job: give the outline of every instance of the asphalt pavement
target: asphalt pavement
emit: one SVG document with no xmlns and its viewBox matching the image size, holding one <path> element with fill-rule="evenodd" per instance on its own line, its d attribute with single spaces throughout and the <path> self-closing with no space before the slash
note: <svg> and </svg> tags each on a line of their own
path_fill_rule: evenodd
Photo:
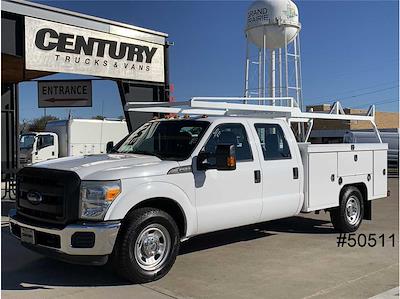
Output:
<svg viewBox="0 0 400 299">
<path fill-rule="evenodd" d="M 141 285 L 132 285 L 116 276 L 107 267 L 96 267 L 72 265 L 45 258 L 24 248 L 8 233 L 6 212 L 15 204 L 11 201 L 2 201 L 2 279 L 2 298 L 114 298 L 156 298 L 330 298 L 398 298 L 399 264 L 399 204 L 398 179 L 392 177 L 389 181 L 390 197 L 375 201 L 373 205 L 373 221 L 364 221 L 355 237 L 360 239 L 360 243 L 353 247 L 346 244 L 342 247 L 337 246 L 338 234 L 334 232 L 328 214 L 301 214 L 300 216 L 199 236 L 183 243 L 177 260 L 169 275 L 158 281 Z M 375 246 L 364 245 L 362 233 L 368 239 L 371 233 L 379 240 Z M 384 247 L 378 237 L 383 234 L 385 242 Z M 395 238 L 394 247 L 390 237 L 393 233 Z"/>
</svg>

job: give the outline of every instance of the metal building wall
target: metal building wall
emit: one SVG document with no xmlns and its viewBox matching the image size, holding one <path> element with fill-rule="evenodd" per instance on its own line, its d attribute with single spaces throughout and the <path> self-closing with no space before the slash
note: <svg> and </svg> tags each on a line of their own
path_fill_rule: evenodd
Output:
<svg viewBox="0 0 400 299">
<path fill-rule="evenodd" d="M 19 61 L 22 65 L 23 49 L 23 18 L 19 15 L 3 12 L 1 13 L 2 21 L 2 47 L 1 51 L 2 59 L 2 79 L 1 88 L 2 92 L 1 101 L 1 120 L 2 124 L 1 129 L 1 162 L 2 180 L 9 179 L 11 175 L 15 174 L 19 166 L 19 148 L 18 144 L 19 126 L 18 99 L 18 82 L 21 78 L 22 73 L 18 64 L 12 62 Z M 7 66 L 7 75 L 3 71 Z"/>
<path fill-rule="evenodd" d="M 10 177 L 8 176 L 15 174 L 18 168 L 19 157 L 18 136 L 19 131 L 18 114 L 17 87 L 16 84 L 2 84 L 1 111 L 1 162 L 2 180 Z"/>
</svg>

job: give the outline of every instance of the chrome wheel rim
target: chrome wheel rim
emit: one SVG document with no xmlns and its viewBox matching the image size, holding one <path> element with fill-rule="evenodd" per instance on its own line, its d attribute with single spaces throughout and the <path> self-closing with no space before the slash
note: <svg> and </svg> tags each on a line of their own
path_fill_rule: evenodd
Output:
<svg viewBox="0 0 400 299">
<path fill-rule="evenodd" d="M 153 271 L 161 268 L 167 259 L 168 254 L 170 250 L 171 244 L 171 240 L 170 235 L 167 229 L 163 226 L 159 224 L 150 224 L 142 230 L 137 239 L 135 243 L 134 251 L 135 259 L 139 266 L 143 269 L 147 271 Z"/>
<path fill-rule="evenodd" d="M 361 215 L 361 209 L 360 202 L 358 198 L 354 196 L 351 196 L 348 200 L 346 204 L 346 216 L 347 220 L 350 225 L 355 225 L 359 222 Z"/>
</svg>

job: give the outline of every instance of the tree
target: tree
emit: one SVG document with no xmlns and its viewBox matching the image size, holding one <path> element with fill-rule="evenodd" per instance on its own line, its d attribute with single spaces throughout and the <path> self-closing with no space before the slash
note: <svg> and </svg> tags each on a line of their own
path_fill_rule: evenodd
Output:
<svg viewBox="0 0 400 299">
<path fill-rule="evenodd" d="M 59 118 L 54 116 L 48 115 L 49 116 L 44 116 L 32 120 L 29 126 L 29 131 L 33 132 L 37 132 L 44 131 L 46 126 L 49 121 L 58 120 L 59 120 Z"/>
<path fill-rule="evenodd" d="M 29 132 L 30 123 L 24 119 L 19 125 L 20 134 L 26 133 Z"/>
</svg>

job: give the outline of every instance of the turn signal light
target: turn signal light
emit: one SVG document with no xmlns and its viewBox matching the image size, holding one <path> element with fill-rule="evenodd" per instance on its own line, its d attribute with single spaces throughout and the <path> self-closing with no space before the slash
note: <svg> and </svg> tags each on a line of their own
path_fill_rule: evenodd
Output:
<svg viewBox="0 0 400 299">
<path fill-rule="evenodd" d="M 230 167 L 234 167 L 236 165 L 236 161 L 234 156 L 229 156 L 227 159 L 227 166 Z"/>
<path fill-rule="evenodd" d="M 118 188 L 111 188 L 113 189 L 108 189 L 105 194 L 105 199 L 108 201 L 112 201 L 119 195 L 120 191 L 120 189 Z"/>
</svg>

